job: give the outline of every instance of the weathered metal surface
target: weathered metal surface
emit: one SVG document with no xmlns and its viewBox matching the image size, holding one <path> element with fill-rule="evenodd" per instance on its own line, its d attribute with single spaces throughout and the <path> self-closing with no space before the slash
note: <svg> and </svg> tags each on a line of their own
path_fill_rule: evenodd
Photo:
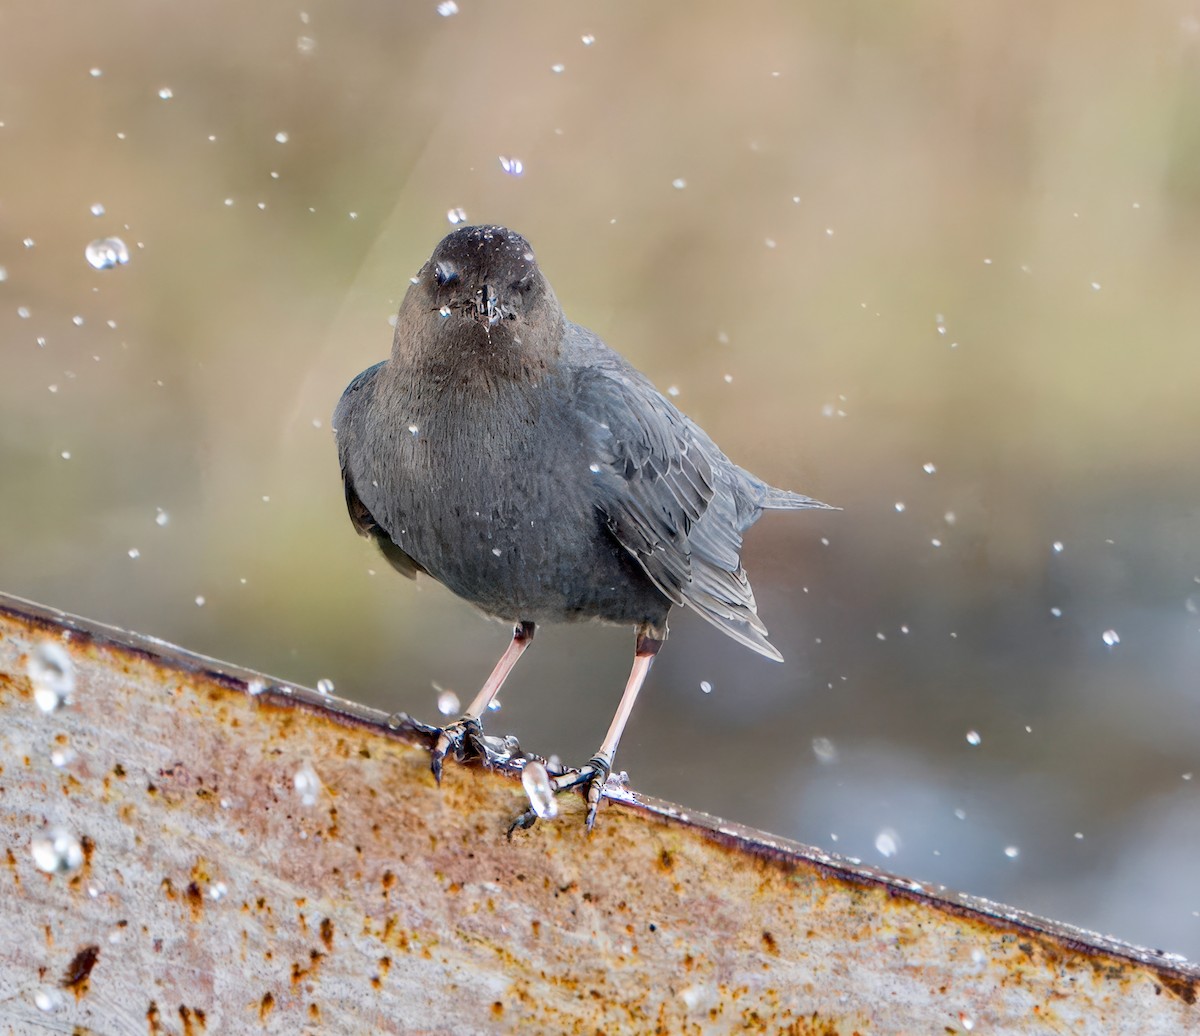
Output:
<svg viewBox="0 0 1200 1036">
<path fill-rule="evenodd" d="M 585 837 L 573 799 L 566 818 L 505 840 L 507 822 L 524 807 L 520 782 L 510 774 L 452 765 L 440 790 L 429 775 L 427 742 L 410 730 L 391 731 L 379 712 L 274 683 L 257 696 L 246 692 L 255 675 L 145 638 L 75 620 L 10 598 L 0 600 L 0 1027 L 10 1032 L 187 1033 L 328 1031 L 462 1034 L 475 1032 L 1104 1033 L 1175 1034 L 1200 1031 L 1200 968 L 990 904 L 908 882 L 625 791 L 603 809 L 595 834 Z M 49 714 L 36 706 L 27 669 L 39 643 L 63 645 L 76 675 L 71 703 Z M 35 866 L 32 841 L 54 824 L 76 833 L 83 861 L 74 874 L 46 874 Z"/>
</svg>

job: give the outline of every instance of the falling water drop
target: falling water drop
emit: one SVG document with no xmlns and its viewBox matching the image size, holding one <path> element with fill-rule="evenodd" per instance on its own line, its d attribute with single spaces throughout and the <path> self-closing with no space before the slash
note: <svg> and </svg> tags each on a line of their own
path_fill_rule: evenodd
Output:
<svg viewBox="0 0 1200 1036">
<path fill-rule="evenodd" d="M 439 713 L 445 716 L 457 715 L 461 710 L 461 706 L 459 697 L 453 690 L 445 689 L 438 689 L 435 684 L 435 688 L 439 691 L 437 698 L 437 706 Z"/>
</svg>

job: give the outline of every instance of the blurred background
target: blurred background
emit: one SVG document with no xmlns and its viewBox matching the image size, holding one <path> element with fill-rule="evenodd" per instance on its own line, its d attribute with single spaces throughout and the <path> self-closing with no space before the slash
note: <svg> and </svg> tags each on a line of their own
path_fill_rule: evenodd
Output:
<svg viewBox="0 0 1200 1036">
<path fill-rule="evenodd" d="M 1167 0 L 1139 4 L 583 3 L 167 3 L 129 0 L 90 6 L 53 1 L 0 7 L 0 589 L 312 686 L 331 679 L 339 695 L 436 719 L 436 685 L 470 699 L 510 635 L 428 580 L 414 585 L 392 572 L 348 522 L 328 419 L 348 379 L 390 352 L 390 320 L 410 277 L 456 220 L 506 223 L 529 237 L 566 310 L 641 367 L 736 460 L 770 481 L 840 505 L 843 512 L 768 515 L 749 535 L 744 559 L 784 666 L 764 660 L 679 612 L 616 760 L 640 791 L 1123 938 L 1200 958 L 1200 51 L 1200 6 Z M 587 759 L 605 731 L 633 656 L 630 630 L 548 626 L 509 682 L 489 726 L 570 763 Z"/>
</svg>

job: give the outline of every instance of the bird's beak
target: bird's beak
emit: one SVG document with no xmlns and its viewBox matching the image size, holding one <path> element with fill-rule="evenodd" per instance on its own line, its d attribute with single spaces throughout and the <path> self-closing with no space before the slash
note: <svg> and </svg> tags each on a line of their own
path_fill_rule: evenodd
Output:
<svg viewBox="0 0 1200 1036">
<path fill-rule="evenodd" d="M 500 315 L 495 291 L 490 285 L 484 284 L 476 294 L 475 303 L 475 318 L 488 329 L 500 320 Z"/>
</svg>

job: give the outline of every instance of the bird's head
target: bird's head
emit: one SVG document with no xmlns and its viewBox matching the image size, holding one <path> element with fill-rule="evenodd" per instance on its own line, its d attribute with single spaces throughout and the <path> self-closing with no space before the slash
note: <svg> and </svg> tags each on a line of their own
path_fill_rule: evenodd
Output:
<svg viewBox="0 0 1200 1036">
<path fill-rule="evenodd" d="M 490 356 L 499 361 L 520 358 L 549 360 L 557 350 L 563 318 L 559 303 L 539 267 L 530 244 L 520 235 L 501 226 L 473 226 L 457 229 L 443 239 L 414 279 L 401 307 L 397 325 L 397 348 L 407 352 L 413 346 L 420 352 L 432 345 L 447 360 L 455 353 Z"/>
</svg>

